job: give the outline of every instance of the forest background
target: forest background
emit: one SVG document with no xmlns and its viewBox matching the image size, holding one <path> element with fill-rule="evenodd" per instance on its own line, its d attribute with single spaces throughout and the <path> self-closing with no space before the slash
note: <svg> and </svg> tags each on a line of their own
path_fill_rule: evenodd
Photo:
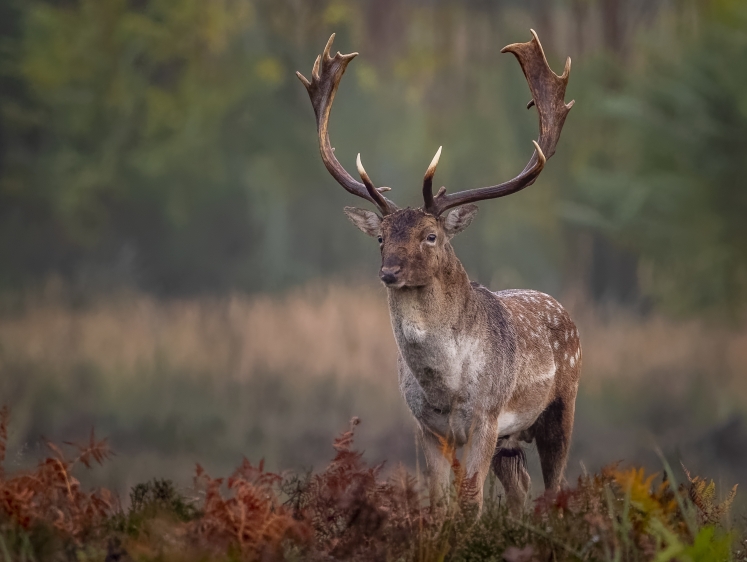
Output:
<svg viewBox="0 0 747 562">
<path fill-rule="evenodd" d="M 742 0 L 363 0 L 53 0 L 0 0 L 0 398 L 13 408 L 12 463 L 28 466 L 39 452 L 40 438 L 79 439 L 93 427 L 108 438 L 120 457 L 89 478 L 122 490 L 149 477 L 167 476 L 186 483 L 196 461 L 221 475 L 245 455 L 277 469 L 321 465 L 330 457 L 329 440 L 355 414 L 364 419 L 358 436 L 370 459 L 416 465 L 412 422 L 398 394 L 393 341 L 382 288 L 376 284 L 377 246 L 347 223 L 341 208 L 356 202 L 329 177 L 318 155 L 313 113 L 295 70 L 307 74 L 330 34 L 336 32 L 335 50 L 360 52 L 342 82 L 330 122 L 337 158 L 351 171 L 358 151 L 377 185 L 391 185 L 396 202 L 418 206 L 421 176 L 439 144 L 445 146 L 436 181 L 454 191 L 513 178 L 530 157 L 538 124 L 519 65 L 499 49 L 538 32 L 552 67 L 560 73 L 566 55 L 574 60 L 567 100 L 576 99 L 557 151 L 535 186 L 505 200 L 484 202 L 477 221 L 454 244 L 471 276 L 492 288 L 534 288 L 561 298 L 579 322 L 585 362 L 569 476 L 619 459 L 658 466 L 655 447 L 701 474 L 723 480 L 722 490 L 747 480 L 747 219 L 747 186 L 743 171 L 747 148 L 747 6 Z"/>
</svg>

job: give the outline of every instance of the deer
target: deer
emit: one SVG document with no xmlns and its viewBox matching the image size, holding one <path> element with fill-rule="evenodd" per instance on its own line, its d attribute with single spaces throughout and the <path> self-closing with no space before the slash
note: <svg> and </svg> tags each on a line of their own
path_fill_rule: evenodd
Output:
<svg viewBox="0 0 747 562">
<path fill-rule="evenodd" d="M 482 508 L 484 484 L 491 468 L 503 487 L 510 511 L 519 512 L 525 507 L 531 484 L 523 443 L 536 443 L 545 487 L 549 494 L 560 490 L 569 452 L 582 359 L 579 332 L 567 311 L 552 296 L 531 290 L 505 290 L 494 292 L 470 279 L 449 241 L 471 224 L 478 210 L 475 202 L 511 195 L 533 184 L 555 151 L 564 122 L 574 102 L 564 103 L 571 62 L 569 57 L 560 77 L 551 70 L 537 35 L 533 29 L 531 41 L 507 45 L 501 52 L 513 54 L 520 64 L 532 96 L 527 108 L 536 107 L 539 118 L 539 135 L 530 160 L 518 176 L 504 183 L 446 194 L 445 186 L 433 194 L 433 180 L 441 153 L 440 146 L 426 171 L 422 185 L 423 205 L 419 208 L 400 208 L 382 194 L 391 188 L 374 186 L 357 155 L 358 182 L 339 163 L 330 142 L 328 127 L 332 104 L 344 72 L 357 53 L 330 55 L 334 34 L 329 39 L 322 54 L 316 58 L 310 80 L 296 72 L 308 93 L 316 118 L 319 147 L 323 163 L 334 179 L 347 191 L 375 206 L 378 212 L 347 206 L 343 211 L 358 229 L 377 240 L 381 251 L 380 281 L 385 285 L 392 328 L 397 345 L 399 389 L 416 422 L 418 436 L 425 458 L 431 506 L 444 505 L 450 485 L 453 457 L 449 452 L 462 447 L 465 480 L 474 484 L 469 504 Z"/>
</svg>

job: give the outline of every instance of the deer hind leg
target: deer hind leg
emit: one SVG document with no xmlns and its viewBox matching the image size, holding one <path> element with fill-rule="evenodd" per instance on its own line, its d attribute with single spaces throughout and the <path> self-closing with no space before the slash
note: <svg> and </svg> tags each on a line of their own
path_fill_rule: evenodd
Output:
<svg viewBox="0 0 747 562">
<path fill-rule="evenodd" d="M 531 480 L 526 467 L 526 456 L 520 444 L 514 439 L 508 439 L 499 442 L 492 460 L 492 467 L 494 472 L 504 488 L 509 509 L 514 515 L 523 511 L 530 488 Z"/>
<path fill-rule="evenodd" d="M 532 428 L 540 460 L 543 477 L 546 491 L 558 491 L 561 485 L 570 447 L 575 407 L 575 390 L 571 396 L 556 398 L 545 410 L 540 416 Z"/>
</svg>

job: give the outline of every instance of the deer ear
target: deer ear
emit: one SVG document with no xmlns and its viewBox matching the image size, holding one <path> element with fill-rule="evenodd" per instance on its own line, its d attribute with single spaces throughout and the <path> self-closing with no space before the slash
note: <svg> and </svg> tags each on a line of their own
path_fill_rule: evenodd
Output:
<svg viewBox="0 0 747 562">
<path fill-rule="evenodd" d="M 376 237 L 380 234 L 380 230 L 382 219 L 376 213 L 363 209 L 352 207 L 345 207 L 344 211 L 348 218 L 356 227 L 369 236 Z"/>
<path fill-rule="evenodd" d="M 448 237 L 451 238 L 465 229 L 471 224 L 478 211 L 478 207 L 473 204 L 468 204 L 457 208 L 449 212 L 443 221 L 443 226 Z"/>
</svg>

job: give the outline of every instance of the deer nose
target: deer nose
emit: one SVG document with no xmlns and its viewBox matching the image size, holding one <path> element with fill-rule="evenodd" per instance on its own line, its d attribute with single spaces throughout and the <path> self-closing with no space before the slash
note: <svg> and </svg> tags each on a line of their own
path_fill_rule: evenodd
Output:
<svg viewBox="0 0 747 562">
<path fill-rule="evenodd" d="M 380 278 L 382 282 L 388 285 L 396 282 L 398 273 L 402 270 L 400 265 L 395 265 L 393 266 L 382 266 L 380 270 Z"/>
</svg>

